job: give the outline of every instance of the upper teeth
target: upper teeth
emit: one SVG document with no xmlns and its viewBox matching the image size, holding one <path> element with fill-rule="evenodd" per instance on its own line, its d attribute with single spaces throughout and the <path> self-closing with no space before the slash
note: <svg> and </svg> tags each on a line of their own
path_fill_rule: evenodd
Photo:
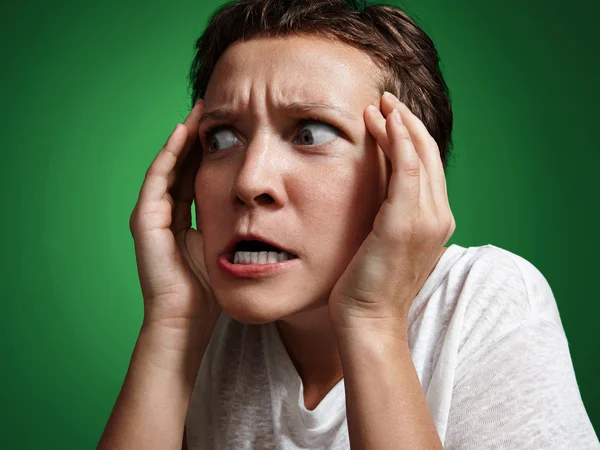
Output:
<svg viewBox="0 0 600 450">
<path fill-rule="evenodd" d="M 236 251 L 234 257 L 234 264 L 264 264 L 275 263 L 288 260 L 294 258 L 294 256 L 286 252 L 272 252 L 274 251 L 266 252 L 267 251 L 256 252 Z"/>
</svg>

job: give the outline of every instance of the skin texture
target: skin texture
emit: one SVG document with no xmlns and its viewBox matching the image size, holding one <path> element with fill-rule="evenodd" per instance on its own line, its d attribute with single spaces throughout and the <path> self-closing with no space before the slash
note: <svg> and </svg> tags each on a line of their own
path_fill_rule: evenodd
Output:
<svg viewBox="0 0 600 450">
<path fill-rule="evenodd" d="M 205 100 L 198 101 L 183 124 L 179 124 L 148 170 L 130 221 L 144 301 L 144 320 L 125 381 L 98 448 L 180 448 L 188 404 L 198 370 L 221 308 L 239 320 L 256 323 L 276 320 L 285 346 L 303 381 L 305 406 L 313 410 L 339 379 L 344 376 L 349 439 L 353 449 L 442 448 L 409 352 L 406 324 L 407 314 L 413 299 L 437 263 L 455 226 L 448 202 L 445 180 L 437 146 L 421 122 L 396 97 L 376 91 L 378 72 L 366 55 L 348 46 L 312 38 L 257 40 L 232 46 L 219 62 Z M 216 261 L 234 233 L 258 233 L 299 255 L 288 271 L 272 278 L 237 280 L 221 271 Z M 223 129 L 207 139 L 208 119 L 218 117 Z M 195 198 L 199 231 L 191 228 L 191 203 Z M 305 122 L 310 115 L 337 127 Z M 314 106 L 326 102 L 337 104 L 335 109 Z M 224 106 L 234 116 L 223 117 Z"/>
<path fill-rule="evenodd" d="M 219 60 L 208 85 L 204 106 L 205 113 L 220 108 L 230 108 L 239 115 L 239 120 L 226 122 L 239 140 L 239 146 L 207 155 L 208 141 L 201 139 L 205 152 L 195 183 L 198 225 L 204 236 L 206 265 L 214 293 L 223 309 L 237 320 L 253 323 L 277 321 L 285 344 L 307 386 L 314 385 L 320 391 L 341 378 L 341 368 L 327 309 L 329 293 L 372 227 L 374 218 L 386 194 L 389 168 L 373 137 L 366 130 L 362 111 L 370 104 L 379 105 L 380 94 L 375 87 L 380 73 L 366 54 L 347 45 L 310 38 L 296 37 L 282 40 L 258 39 L 232 45 Z M 263 280 L 238 280 L 226 275 L 217 265 L 217 258 L 236 232 L 256 232 L 268 237 L 298 255 L 299 263 L 293 271 Z M 332 103 L 346 113 L 324 108 L 314 108 L 308 113 L 285 113 L 280 106 L 294 102 Z M 301 146 L 293 143 L 304 126 L 315 133 L 323 129 L 326 142 L 316 146 Z M 339 136 L 320 124 L 303 125 L 311 116 L 340 129 Z M 202 121 L 199 128 L 200 137 L 209 126 L 221 122 Z M 220 139 L 228 139 L 229 133 Z"/>
<path fill-rule="evenodd" d="M 204 154 L 194 185 L 198 227 L 204 237 L 204 258 L 212 289 L 219 304 L 230 315 L 241 322 L 260 323 L 276 321 L 285 346 L 303 382 L 306 408 L 313 409 L 343 375 L 339 344 L 355 341 L 353 331 L 372 327 L 375 318 L 379 329 L 404 329 L 404 321 L 410 302 L 445 250 L 443 236 L 428 240 L 426 248 L 402 238 L 402 234 L 418 223 L 409 209 L 389 206 L 378 216 L 388 195 L 394 159 L 397 171 L 401 160 L 393 156 L 386 135 L 386 117 L 365 112 L 370 104 L 378 111 L 386 107 L 378 90 L 380 72 L 366 53 L 344 44 L 314 37 L 292 37 L 283 39 L 258 39 L 232 44 L 220 58 L 208 85 L 198 132 Z M 277 276 L 260 279 L 235 279 L 218 266 L 218 260 L 235 233 L 259 233 L 299 256 L 294 268 Z M 362 276 L 374 267 L 372 258 L 399 271 L 391 274 L 378 269 L 375 279 L 391 286 L 385 297 L 358 298 L 365 285 L 372 286 L 373 279 Z M 380 230 L 390 231 L 389 213 L 398 211 L 410 219 L 408 226 L 394 228 L 400 233 L 390 240 L 373 239 L 373 226 L 377 216 Z M 306 146 L 299 140 L 300 132 L 307 130 L 327 142 Z M 334 105 L 338 108 L 314 107 L 294 111 L 284 107 L 295 102 Z M 212 125 L 221 125 L 217 141 L 224 148 L 210 152 L 215 135 L 204 135 Z M 232 117 L 216 120 L 210 118 L 217 109 L 228 109 L 234 113 Z M 414 150 L 412 175 L 424 170 Z M 417 252 L 422 252 L 418 267 L 406 264 Z M 395 199 L 403 198 L 396 174 Z M 401 261 L 393 257 L 393 251 L 379 251 L 386 247 L 399 251 Z M 421 189 L 423 197 L 431 203 L 431 190 Z M 390 298 L 401 298 L 400 306 L 391 308 Z M 307 121 L 317 119 L 335 127 L 339 133 L 325 125 Z M 445 192 L 437 179 L 436 195 Z M 341 340 L 340 329 L 350 330 Z M 420 178 L 428 185 L 427 175 Z M 361 384 L 356 382 L 358 397 Z M 346 348 L 342 353 L 352 358 Z"/>
</svg>

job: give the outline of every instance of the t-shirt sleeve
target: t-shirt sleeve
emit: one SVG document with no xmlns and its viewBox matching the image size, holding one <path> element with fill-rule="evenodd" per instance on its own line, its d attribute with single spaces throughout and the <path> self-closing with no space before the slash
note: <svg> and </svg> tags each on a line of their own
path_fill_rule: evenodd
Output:
<svg viewBox="0 0 600 450">
<path fill-rule="evenodd" d="M 600 449 L 600 444 L 584 407 L 577 383 L 566 337 L 555 308 L 556 304 L 550 289 L 542 275 L 531 265 L 520 258 L 517 263 L 523 276 L 524 286 L 531 308 L 517 324 L 489 340 L 484 338 L 477 342 L 476 350 L 461 360 L 453 388 L 444 447 L 451 450 L 478 449 Z"/>
</svg>

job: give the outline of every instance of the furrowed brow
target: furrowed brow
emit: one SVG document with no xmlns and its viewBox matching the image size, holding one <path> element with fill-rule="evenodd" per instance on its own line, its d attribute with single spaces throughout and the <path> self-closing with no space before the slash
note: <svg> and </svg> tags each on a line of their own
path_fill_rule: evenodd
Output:
<svg viewBox="0 0 600 450">
<path fill-rule="evenodd" d="M 355 116 L 347 111 L 343 109 L 332 104 L 315 102 L 293 102 L 282 106 L 282 110 L 287 113 L 292 114 L 300 114 L 309 112 L 313 110 L 324 109 L 328 110 L 332 110 L 347 119 L 352 120 L 356 120 Z"/>
<path fill-rule="evenodd" d="M 225 121 L 223 122 L 231 121 L 236 117 L 236 113 L 233 110 L 225 108 L 220 108 L 213 110 L 209 111 L 205 111 L 201 116 L 199 120 L 198 125 L 202 125 L 205 121 Z"/>
<path fill-rule="evenodd" d="M 346 110 L 332 104 L 315 102 L 294 102 L 283 105 L 280 109 L 285 113 L 292 115 L 304 114 L 311 111 L 320 109 L 325 110 L 331 110 L 343 117 L 350 120 L 356 120 L 355 116 Z M 201 125 L 207 121 L 218 121 L 227 122 L 232 121 L 238 116 L 233 110 L 226 108 L 219 108 L 209 111 L 205 111 L 199 120 L 199 125 Z"/>
</svg>

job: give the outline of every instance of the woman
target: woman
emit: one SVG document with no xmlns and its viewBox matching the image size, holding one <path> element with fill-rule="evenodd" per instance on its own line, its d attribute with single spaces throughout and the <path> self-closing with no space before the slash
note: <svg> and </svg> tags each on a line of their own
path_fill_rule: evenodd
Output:
<svg viewBox="0 0 600 450">
<path fill-rule="evenodd" d="M 452 111 L 432 41 L 399 9 L 389 6 L 363 6 L 340 0 L 261 1 L 245 0 L 220 8 L 199 41 L 191 74 L 193 109 L 183 125 L 179 124 L 149 169 L 130 221 L 145 304 L 144 321 L 123 388 L 101 439 L 100 448 L 180 448 L 206 448 L 506 448 L 599 448 L 579 394 L 566 340 L 552 291 L 541 273 L 527 261 L 498 247 L 444 247 L 456 228 L 447 197 L 444 169 L 451 144 Z M 198 230 L 191 229 L 191 202 L 195 199 Z"/>
</svg>

